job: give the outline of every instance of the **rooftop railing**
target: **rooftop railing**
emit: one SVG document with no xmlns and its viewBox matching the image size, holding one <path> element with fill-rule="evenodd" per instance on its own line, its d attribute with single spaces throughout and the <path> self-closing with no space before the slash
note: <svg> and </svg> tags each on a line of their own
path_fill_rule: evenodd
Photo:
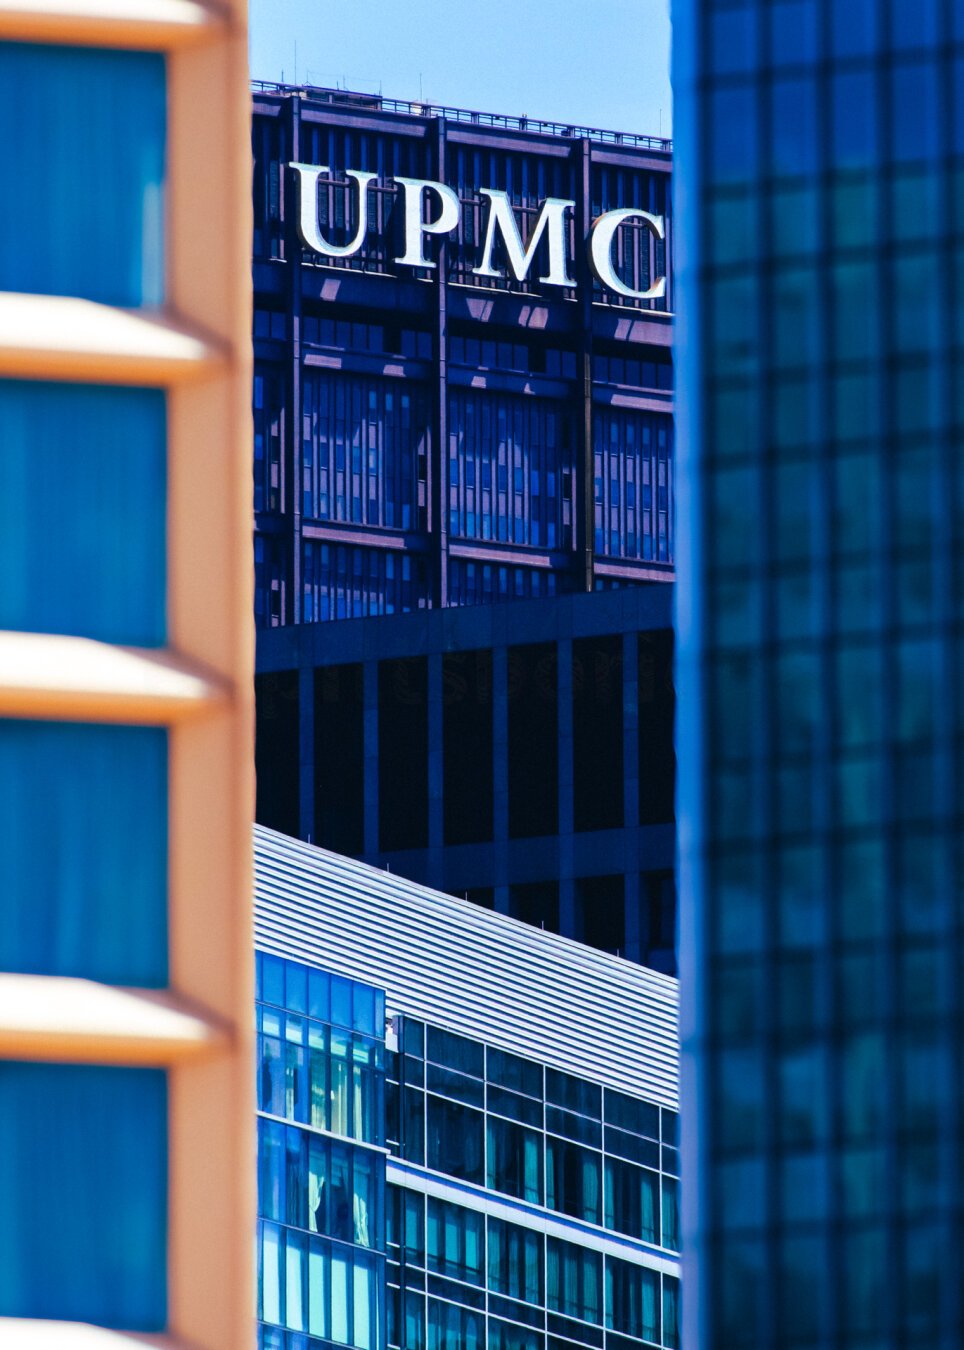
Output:
<svg viewBox="0 0 964 1350">
<path fill-rule="evenodd" d="M 672 153 L 672 139 L 600 129 L 534 118 L 476 111 L 444 105 L 386 98 L 381 95 L 322 87 L 256 80 L 251 82 L 254 93 L 268 93 L 291 97 L 297 96 L 347 108 L 374 110 L 419 117 L 442 118 L 449 121 L 504 130 L 521 131 L 572 139 L 588 139 L 607 144 Z"/>
</svg>

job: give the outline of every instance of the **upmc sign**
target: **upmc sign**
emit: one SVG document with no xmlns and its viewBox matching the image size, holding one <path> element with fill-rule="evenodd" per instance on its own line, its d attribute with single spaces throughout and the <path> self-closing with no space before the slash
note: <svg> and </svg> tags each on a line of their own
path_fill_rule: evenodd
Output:
<svg viewBox="0 0 964 1350">
<path fill-rule="evenodd" d="M 505 275 L 493 262 L 496 240 L 501 239 L 510 271 L 517 281 L 525 281 L 543 236 L 547 240 L 548 271 L 538 279 L 543 284 L 572 287 L 576 284 L 569 272 L 566 213 L 576 208 L 573 200 L 551 197 L 543 200 L 528 240 L 524 243 L 506 192 L 482 188 L 480 193 L 489 204 L 480 264 L 471 270 L 475 276 L 497 278 Z M 431 269 L 436 264 L 425 256 L 426 236 L 448 234 L 460 224 L 460 200 L 452 188 L 436 181 L 417 178 L 394 177 L 403 195 L 404 250 L 395 260 L 397 265 Z M 653 300 L 665 296 L 666 275 L 656 278 L 646 290 L 636 290 L 620 280 L 613 262 L 613 245 L 617 230 L 624 224 L 636 220 L 659 241 L 665 240 L 665 219 L 637 208 L 606 211 L 593 221 L 586 244 L 590 266 L 597 280 L 618 295 L 639 300 Z M 323 256 L 341 260 L 360 251 L 368 230 L 368 187 L 377 177 L 375 173 L 347 170 L 347 177 L 357 184 L 357 227 L 353 238 L 344 245 L 333 245 L 323 237 L 318 218 L 318 184 L 329 168 L 294 162 L 289 165 L 298 174 L 300 198 L 299 231 L 305 246 Z"/>
</svg>

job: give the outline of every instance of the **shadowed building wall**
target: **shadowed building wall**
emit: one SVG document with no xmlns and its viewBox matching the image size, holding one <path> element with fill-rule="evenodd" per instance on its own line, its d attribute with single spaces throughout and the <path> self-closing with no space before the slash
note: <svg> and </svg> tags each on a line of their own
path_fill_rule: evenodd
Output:
<svg viewBox="0 0 964 1350">
<path fill-rule="evenodd" d="M 681 935 L 687 1334 L 696 1350 L 772 1347 L 954 1347 L 963 1338 L 961 1193 L 964 1086 L 960 1056 L 964 789 L 961 622 L 964 614 L 961 351 L 964 125 L 961 113 L 964 10 L 939 2 L 723 4 L 678 0 L 674 7 L 680 341 L 678 682 Z"/>
</svg>

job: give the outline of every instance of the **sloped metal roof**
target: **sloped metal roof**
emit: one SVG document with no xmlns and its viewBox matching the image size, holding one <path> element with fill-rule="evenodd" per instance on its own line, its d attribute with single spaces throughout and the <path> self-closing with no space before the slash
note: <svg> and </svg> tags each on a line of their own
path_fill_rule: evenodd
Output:
<svg viewBox="0 0 964 1350">
<path fill-rule="evenodd" d="M 255 830 L 255 943 L 260 950 L 316 964 L 386 990 L 388 1011 L 403 1012 L 667 1106 L 678 1106 L 677 980 L 396 876 L 256 825 Z"/>
</svg>

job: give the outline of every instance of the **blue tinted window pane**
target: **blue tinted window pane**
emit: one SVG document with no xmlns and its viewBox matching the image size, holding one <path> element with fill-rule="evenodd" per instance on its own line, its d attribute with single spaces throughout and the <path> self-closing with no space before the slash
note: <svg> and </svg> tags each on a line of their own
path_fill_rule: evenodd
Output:
<svg viewBox="0 0 964 1350">
<path fill-rule="evenodd" d="M 0 930 L 0 970 L 82 977 L 118 984 L 159 987 L 167 984 L 167 733 L 160 728 L 0 721 L 0 885 L 4 915 Z"/>
<path fill-rule="evenodd" d="M 60 633 L 141 646 L 162 645 L 165 639 L 166 414 L 163 391 L 2 380 L 0 387 L 0 550 L 0 629 Z"/>
<path fill-rule="evenodd" d="M 375 1014 L 375 990 L 355 982 L 353 986 L 353 1023 L 354 1029 L 373 1035 L 383 1030 L 376 1025 Z"/>
<path fill-rule="evenodd" d="M 874 51 L 878 34 L 878 0 L 848 0 L 847 4 L 836 4 L 830 7 L 829 13 L 831 22 L 831 43 L 836 54 L 843 56 Z"/>
<path fill-rule="evenodd" d="M 775 66 L 798 65 L 814 60 L 816 44 L 816 7 L 811 0 L 786 0 L 786 2 L 774 5 L 770 13 L 771 30 L 770 35 L 771 60 Z"/>
<path fill-rule="evenodd" d="M 332 975 L 330 983 L 331 1009 L 331 1020 L 333 1024 L 350 1029 L 352 1023 L 352 982 L 345 978 Z"/>
<path fill-rule="evenodd" d="M 772 171 L 777 174 L 805 174 L 815 170 L 817 153 L 817 138 L 815 88 L 812 83 L 802 80 L 775 81 L 772 89 L 771 164 Z"/>
<path fill-rule="evenodd" d="M 73 1320 L 148 1332 L 162 1331 L 166 1321 L 167 1095 L 165 1074 L 161 1071 L 80 1066 L 0 1063 L 0 1316 Z"/>
<path fill-rule="evenodd" d="M 755 94 L 751 88 L 737 88 L 716 90 L 711 97 L 710 127 L 712 138 L 712 177 L 717 181 L 744 181 L 754 177 L 757 161 L 757 127 Z"/>
<path fill-rule="evenodd" d="M 73 295 L 120 306 L 159 304 L 163 299 L 163 197 L 166 119 L 165 61 L 159 54 L 3 43 L 0 47 L 0 123 L 9 130 L 0 143 L 0 190 L 7 201 L 17 205 L 0 216 L 0 289 L 35 293 Z"/>
<path fill-rule="evenodd" d="M 262 975 L 263 997 L 265 1002 L 280 1007 L 284 1007 L 284 988 L 285 962 L 280 958 L 264 954 L 262 961 Z"/>
<path fill-rule="evenodd" d="M 303 1013 L 307 1012 L 307 968 L 299 963 L 286 960 L 285 965 L 285 1007 L 293 1011 Z"/>
<path fill-rule="evenodd" d="M 891 23 L 890 36 L 894 48 L 912 49 L 930 47 L 937 43 L 939 32 L 939 0 L 917 0 L 910 6 L 897 1 L 889 7 Z"/>
<path fill-rule="evenodd" d="M 327 972 L 313 969 L 309 969 L 308 977 L 309 1009 L 309 1015 L 327 1022 L 330 1016 L 330 978 Z"/>
<path fill-rule="evenodd" d="M 877 100 L 874 75 L 868 71 L 846 72 L 835 74 L 832 85 L 833 101 L 833 131 L 830 148 L 835 164 L 845 167 L 859 167 L 875 162 L 878 155 L 877 134 L 877 117 L 879 105 Z"/>
<path fill-rule="evenodd" d="M 937 113 L 937 84 L 931 67 L 923 63 L 895 64 L 891 73 L 892 146 L 894 159 L 904 161 L 932 158 L 936 153 L 941 121 Z"/>
<path fill-rule="evenodd" d="M 711 21 L 712 68 L 719 74 L 749 71 L 753 69 L 756 61 L 757 35 L 757 15 L 755 9 L 725 9 L 713 15 Z"/>
</svg>

